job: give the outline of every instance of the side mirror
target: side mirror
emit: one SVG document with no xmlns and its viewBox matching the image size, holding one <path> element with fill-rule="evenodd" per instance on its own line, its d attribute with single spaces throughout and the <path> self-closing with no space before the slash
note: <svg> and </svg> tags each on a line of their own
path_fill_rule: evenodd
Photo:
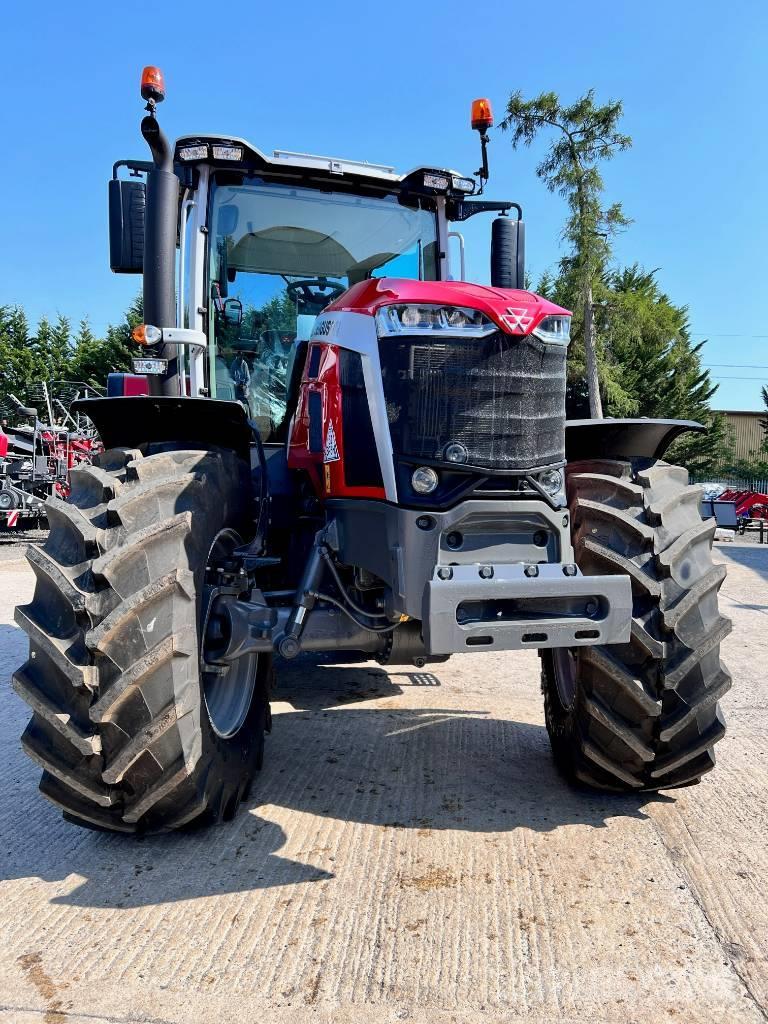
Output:
<svg viewBox="0 0 768 1024">
<path fill-rule="evenodd" d="M 491 251 L 491 285 L 498 288 L 525 289 L 525 225 L 521 218 L 513 219 L 501 215 L 492 222 Z"/>
<path fill-rule="evenodd" d="M 225 322 L 239 327 L 242 323 L 243 317 L 243 306 L 241 300 L 234 298 L 229 298 L 224 302 L 223 313 Z"/>
<path fill-rule="evenodd" d="M 143 273 L 146 197 L 146 185 L 144 181 L 130 180 L 120 180 L 114 177 L 109 183 L 109 213 L 110 269 L 116 273 Z"/>
</svg>

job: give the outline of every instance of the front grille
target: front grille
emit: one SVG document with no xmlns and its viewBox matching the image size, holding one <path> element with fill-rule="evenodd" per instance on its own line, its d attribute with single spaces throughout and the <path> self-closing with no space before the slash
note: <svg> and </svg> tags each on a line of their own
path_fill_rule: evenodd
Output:
<svg viewBox="0 0 768 1024">
<path fill-rule="evenodd" d="M 500 331 L 485 338 L 456 338 L 438 341 L 423 337 L 381 338 L 379 344 L 385 397 L 394 453 L 399 456 L 433 460 L 444 459 L 447 446 L 459 443 L 466 451 L 465 464 L 484 468 L 528 470 L 564 462 L 565 386 L 565 347 L 545 346 L 533 337 L 512 337 Z"/>
</svg>

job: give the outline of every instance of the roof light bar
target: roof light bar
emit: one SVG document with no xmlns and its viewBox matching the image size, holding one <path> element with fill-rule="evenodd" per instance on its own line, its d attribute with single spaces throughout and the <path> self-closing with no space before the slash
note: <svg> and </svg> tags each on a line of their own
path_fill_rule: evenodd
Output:
<svg viewBox="0 0 768 1024">
<path fill-rule="evenodd" d="M 450 180 L 447 176 L 433 173 L 425 173 L 423 180 L 424 187 L 441 190 L 447 190 L 450 185 Z"/>
<path fill-rule="evenodd" d="M 473 193 L 476 185 L 474 179 L 456 176 L 453 176 L 451 180 L 451 185 L 454 190 L 466 193 Z"/>
<path fill-rule="evenodd" d="M 223 145 L 212 144 L 212 150 L 213 158 L 217 160 L 242 161 L 243 157 L 243 146 Z"/>
<path fill-rule="evenodd" d="M 209 153 L 207 144 L 191 146 L 184 147 L 179 150 L 179 156 L 182 161 L 191 161 L 204 160 L 208 158 Z"/>
</svg>

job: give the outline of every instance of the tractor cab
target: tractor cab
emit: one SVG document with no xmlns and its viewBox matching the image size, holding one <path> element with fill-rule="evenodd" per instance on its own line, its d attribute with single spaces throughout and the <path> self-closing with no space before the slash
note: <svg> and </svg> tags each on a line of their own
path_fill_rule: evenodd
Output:
<svg viewBox="0 0 768 1024">
<path fill-rule="evenodd" d="M 135 375 L 115 375 L 109 385 L 112 396 L 142 393 L 214 398 L 242 403 L 256 424 L 263 443 L 284 442 L 297 379 L 316 316 L 351 287 L 371 279 L 390 278 L 421 281 L 464 280 L 464 238 L 449 225 L 480 212 L 499 212 L 493 230 L 497 253 L 493 283 L 507 287 L 524 287 L 524 240 L 520 206 L 511 202 L 487 202 L 469 198 L 482 190 L 488 172 L 485 151 L 490 112 L 473 113 L 473 126 L 482 132 L 483 158 L 478 181 L 450 170 L 422 166 L 402 175 L 385 165 L 277 150 L 270 157 L 243 139 L 210 135 L 184 136 L 171 148 L 157 127 L 154 105 L 163 96 L 157 82 L 144 87 L 151 115 L 141 124 L 155 161 L 120 160 L 114 165 L 110 191 L 110 264 L 117 273 L 144 273 L 145 322 L 160 328 L 177 328 L 174 340 L 142 334 L 149 358 L 136 359 Z M 451 248 L 460 258 L 450 265 Z M 518 218 L 506 216 L 514 208 Z"/>
<path fill-rule="evenodd" d="M 246 402 L 265 443 L 284 440 L 292 370 L 303 358 L 317 314 L 353 285 L 368 279 L 389 276 L 431 281 L 438 279 L 438 207 L 435 197 L 406 190 L 388 169 L 369 169 L 369 180 L 362 183 L 344 180 L 344 170 L 366 169 L 366 165 L 321 158 L 276 154 L 269 167 L 247 145 L 240 146 L 244 161 L 239 171 L 212 166 L 207 171 L 209 194 L 209 235 L 207 269 L 210 295 L 208 322 L 210 392 L 214 397 Z"/>
</svg>

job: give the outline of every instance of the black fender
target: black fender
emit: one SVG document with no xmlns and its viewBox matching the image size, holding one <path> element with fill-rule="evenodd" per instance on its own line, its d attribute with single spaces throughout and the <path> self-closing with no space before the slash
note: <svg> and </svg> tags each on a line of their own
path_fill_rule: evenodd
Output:
<svg viewBox="0 0 768 1024">
<path fill-rule="evenodd" d="M 641 458 L 658 459 L 662 457 L 673 441 L 686 432 L 706 432 L 707 428 L 700 422 L 665 419 L 606 419 L 566 420 L 565 442 L 566 460 L 570 462 L 599 458 Z"/>
<path fill-rule="evenodd" d="M 117 447 L 138 447 L 147 443 L 183 442 L 191 448 L 221 447 L 232 450 L 250 463 L 250 445 L 256 438 L 244 407 L 238 402 L 204 398 L 156 396 L 118 397 L 82 399 L 72 403 L 72 410 L 86 415 L 91 419 L 99 433 L 106 449 Z"/>
</svg>

